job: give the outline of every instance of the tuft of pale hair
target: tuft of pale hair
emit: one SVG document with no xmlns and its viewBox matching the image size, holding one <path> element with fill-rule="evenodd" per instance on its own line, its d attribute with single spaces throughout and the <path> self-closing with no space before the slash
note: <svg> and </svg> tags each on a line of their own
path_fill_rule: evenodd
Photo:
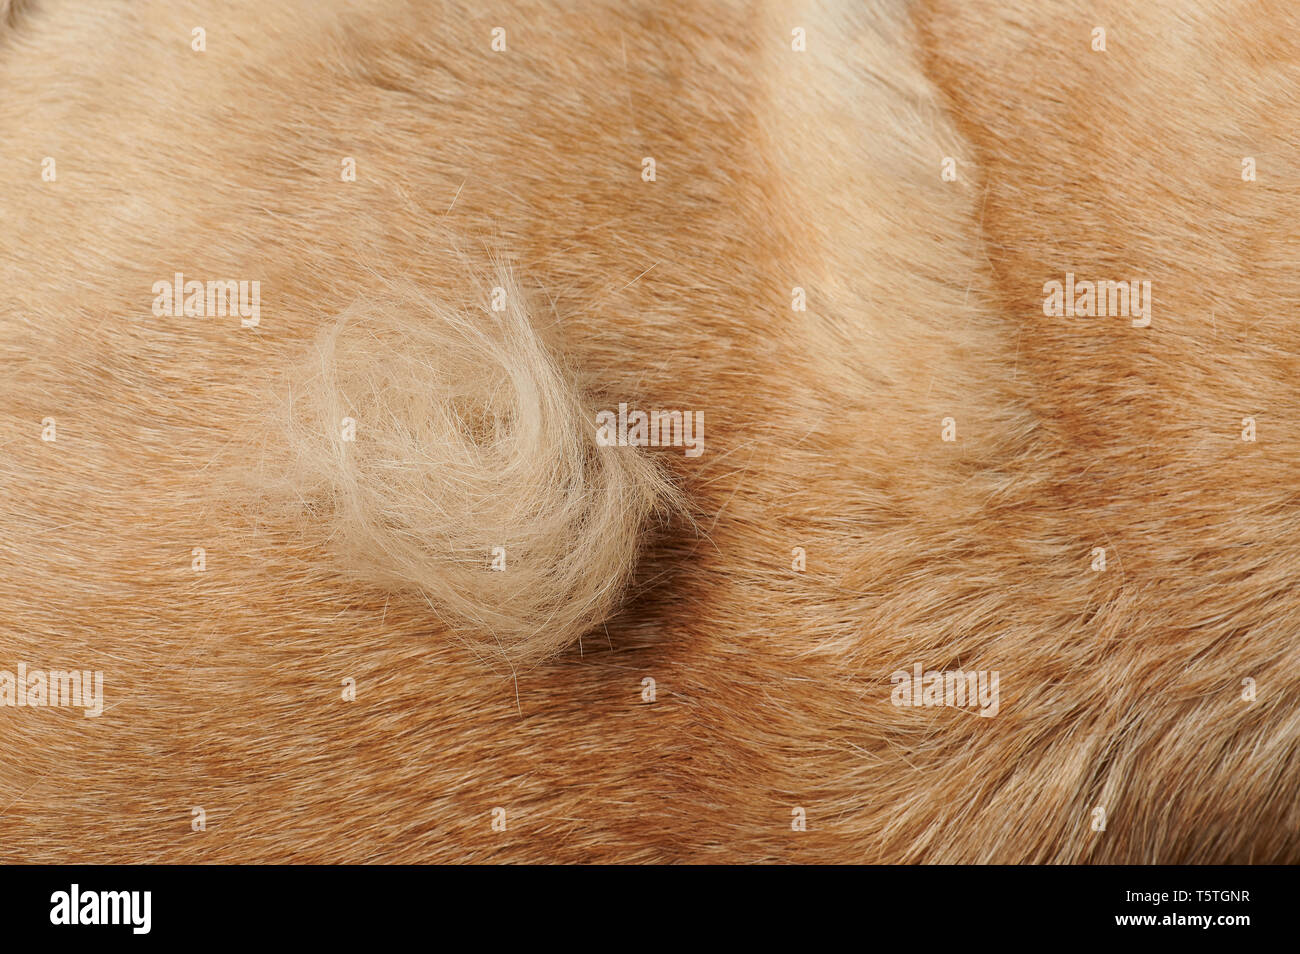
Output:
<svg viewBox="0 0 1300 954">
<path fill-rule="evenodd" d="M 357 302 L 320 331 L 308 359 L 292 377 L 292 393 L 280 416 L 289 453 L 281 480 L 296 498 L 301 519 L 328 529 L 331 549 L 345 574 L 368 585 L 420 594 L 448 629 L 491 658 L 503 658 L 512 668 L 537 662 L 562 650 L 608 618 L 618 607 L 629 582 L 647 522 L 677 499 L 671 481 L 642 448 L 598 446 L 595 439 L 595 408 L 533 327 L 518 286 L 504 277 L 505 308 L 442 306 L 406 288 Z"/>
</svg>

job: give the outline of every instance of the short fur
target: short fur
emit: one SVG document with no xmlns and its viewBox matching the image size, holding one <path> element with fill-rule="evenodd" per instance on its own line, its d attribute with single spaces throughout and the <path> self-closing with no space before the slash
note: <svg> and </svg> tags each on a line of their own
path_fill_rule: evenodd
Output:
<svg viewBox="0 0 1300 954">
<path fill-rule="evenodd" d="M 0 20 L 0 222 L 0 663 L 104 670 L 106 712 L 0 707 L 0 861 L 1235 862 L 1300 860 L 1297 441 L 1294 242 L 1299 23 L 1286 2 L 730 3 L 175 3 L 5 2 Z M 706 452 L 591 446 L 589 413 L 618 403 L 706 412 Z M 1153 323 L 1045 317 L 1040 289 L 1066 271 L 1153 281 Z M 915 665 L 1000 671 L 1000 714 L 891 705 L 891 673 Z M 154 316 L 150 286 L 175 274 L 261 281 L 261 319 Z M 1258 160 L 1258 181 L 1241 181 L 1242 156 Z M 507 289 L 508 311 L 491 311 L 492 286 Z M 356 442 L 337 437 L 342 416 L 356 419 Z M 507 569 L 489 569 L 499 539 Z"/>
</svg>

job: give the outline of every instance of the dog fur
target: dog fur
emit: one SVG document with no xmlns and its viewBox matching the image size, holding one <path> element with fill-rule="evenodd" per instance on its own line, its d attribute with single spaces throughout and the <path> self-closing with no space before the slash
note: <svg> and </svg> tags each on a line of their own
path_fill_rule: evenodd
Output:
<svg viewBox="0 0 1300 954">
<path fill-rule="evenodd" d="M 0 669 L 25 663 L 105 672 L 105 712 L 0 707 L 0 860 L 54 862 L 1294 862 L 1300 859 L 1297 452 L 1300 372 L 1293 341 L 1300 22 L 1284 0 L 736 3 L 100 2 L 6 0 L 0 7 L 0 500 Z M 705 453 L 592 445 L 590 414 L 618 404 L 704 411 Z M 1153 321 L 1044 316 L 1042 287 L 1065 274 L 1152 281 Z M 998 716 L 891 704 L 891 674 L 914 666 L 1000 672 Z M 174 275 L 260 281 L 261 319 L 155 316 L 151 286 Z"/>
</svg>

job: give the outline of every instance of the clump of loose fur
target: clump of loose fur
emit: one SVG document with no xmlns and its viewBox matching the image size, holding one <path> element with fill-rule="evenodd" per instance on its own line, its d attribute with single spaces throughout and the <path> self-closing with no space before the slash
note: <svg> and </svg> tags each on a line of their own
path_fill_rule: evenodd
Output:
<svg viewBox="0 0 1300 954">
<path fill-rule="evenodd" d="M 537 662 L 569 645 L 611 615 L 625 591 L 648 518 L 675 495 L 672 486 L 652 459 L 638 448 L 602 448 L 595 442 L 594 411 L 531 324 L 518 289 L 505 279 L 506 309 L 442 307 L 407 291 L 357 303 L 320 332 L 308 363 L 297 375 L 286 415 L 292 484 L 312 523 L 331 525 L 333 549 L 350 575 L 381 587 L 419 592 L 451 631 L 515 665 Z"/>
</svg>

